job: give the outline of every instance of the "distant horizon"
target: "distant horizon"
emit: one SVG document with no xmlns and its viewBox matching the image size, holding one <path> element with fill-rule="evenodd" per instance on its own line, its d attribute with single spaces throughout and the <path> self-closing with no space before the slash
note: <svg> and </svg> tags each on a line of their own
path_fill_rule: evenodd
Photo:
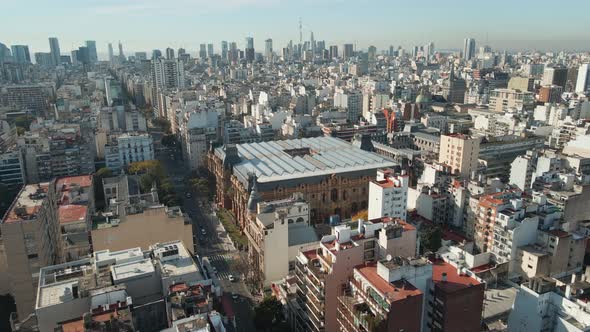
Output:
<svg viewBox="0 0 590 332">
<path fill-rule="evenodd" d="M 373 45 L 380 49 L 401 45 L 404 49 L 434 41 L 436 49 L 462 50 L 463 39 L 469 37 L 475 38 L 478 46 L 488 44 L 495 50 L 520 51 L 586 51 L 590 50 L 590 37 L 587 26 L 587 14 L 590 10 L 590 1 L 576 0 L 565 0 L 557 6 L 532 5 L 523 1 L 496 0 L 492 3 L 481 4 L 470 0 L 404 2 L 397 0 L 357 0 L 353 2 L 345 0 L 217 0 L 212 2 L 203 0 L 86 0 L 82 2 L 33 0 L 26 2 L 18 0 L 3 0 L 2 9 L 5 14 L 0 23 L 0 31 L 7 31 L 0 41 L 8 46 L 20 44 L 28 45 L 31 53 L 49 52 L 48 37 L 58 37 L 63 55 L 82 46 L 85 40 L 96 40 L 98 53 L 107 54 L 107 43 L 112 42 L 117 53 L 116 44 L 120 39 L 127 53 L 182 47 L 194 53 L 201 43 L 214 43 L 217 54 L 222 40 L 235 41 L 242 50 L 245 36 L 253 36 L 256 50 L 264 50 L 264 39 L 273 38 L 273 47 L 277 53 L 291 40 L 296 44 L 299 40 L 299 21 L 301 17 L 303 40 L 309 40 L 312 30 L 316 40 L 326 40 L 326 46 L 353 43 L 361 50 Z"/>
</svg>

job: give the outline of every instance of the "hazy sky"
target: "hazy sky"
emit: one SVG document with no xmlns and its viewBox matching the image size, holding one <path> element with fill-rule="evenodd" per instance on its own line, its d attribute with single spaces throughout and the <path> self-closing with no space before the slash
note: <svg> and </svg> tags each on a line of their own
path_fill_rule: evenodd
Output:
<svg viewBox="0 0 590 332">
<path fill-rule="evenodd" d="M 302 16 L 304 40 L 309 40 L 310 31 L 314 32 L 316 40 L 326 40 L 326 45 L 356 42 L 359 49 L 374 45 L 381 49 L 391 45 L 409 46 L 434 41 L 437 49 L 461 48 L 463 38 L 470 36 L 476 38 L 478 45 L 486 42 L 496 49 L 590 49 L 590 0 L 445 0 L 403 0 L 163 0 L 0 0 L 0 41 L 8 45 L 17 44 L 28 44 L 32 53 L 50 50 L 47 37 L 54 36 L 59 38 L 62 53 L 67 54 L 88 39 L 96 40 L 99 54 L 106 54 L 108 42 L 122 41 L 127 55 L 134 51 L 183 47 L 191 51 L 197 50 L 199 43 L 213 42 L 218 53 L 221 40 L 236 41 L 241 49 L 246 36 L 253 35 L 257 50 L 262 50 L 264 38 L 273 38 L 275 50 L 279 50 L 291 39 L 299 41 L 298 18 Z"/>
</svg>

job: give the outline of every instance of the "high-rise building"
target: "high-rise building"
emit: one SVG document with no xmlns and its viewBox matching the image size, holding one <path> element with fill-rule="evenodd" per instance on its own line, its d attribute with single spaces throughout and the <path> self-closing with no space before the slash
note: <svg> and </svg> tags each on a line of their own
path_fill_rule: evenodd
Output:
<svg viewBox="0 0 590 332">
<path fill-rule="evenodd" d="M 13 45 L 11 46 L 12 54 L 13 58 L 16 63 L 31 63 L 31 59 L 28 46 L 26 45 Z"/>
<path fill-rule="evenodd" d="M 586 63 L 581 65 L 578 71 L 577 81 L 575 91 L 577 93 L 583 93 L 589 91 L 590 91 L 590 63 Z"/>
<path fill-rule="evenodd" d="M 25 318 L 35 310 L 36 288 L 38 281 L 38 273 L 32 271 L 38 271 L 42 267 L 62 262 L 61 251 L 61 240 L 57 215 L 57 207 L 55 181 L 46 183 L 30 184 L 22 188 L 2 220 L 0 227 L 2 234 L 2 248 L 6 256 L 5 269 L 10 272 L 9 279 L 9 286 L 10 292 L 15 298 L 18 317 Z"/>
<path fill-rule="evenodd" d="M 207 57 L 211 58 L 212 57 L 214 56 L 214 46 L 211 42 L 210 44 L 207 44 Z"/>
<path fill-rule="evenodd" d="M 112 62 L 114 61 L 114 55 L 112 43 L 108 43 L 108 50 L 109 62 L 113 63 Z"/>
<path fill-rule="evenodd" d="M 273 42 L 271 38 L 265 40 L 265 58 L 267 62 L 271 62 L 272 61 L 273 53 Z"/>
<path fill-rule="evenodd" d="M 89 40 L 85 42 L 86 47 L 88 51 L 88 55 L 89 57 L 90 63 L 94 63 L 98 62 L 98 58 L 96 46 L 96 41 Z"/>
<path fill-rule="evenodd" d="M 50 52 L 52 60 L 53 66 L 57 66 L 61 64 L 61 60 L 60 58 L 61 54 L 60 51 L 59 42 L 57 38 L 55 37 L 50 37 L 49 40 L 50 48 Z"/>
<path fill-rule="evenodd" d="M 476 45 L 475 39 L 471 38 L 465 38 L 464 40 L 463 53 L 463 59 L 467 61 L 472 59 L 475 55 Z"/>
<path fill-rule="evenodd" d="M 125 56 L 123 52 L 123 46 L 121 42 L 119 41 L 118 47 L 119 51 L 119 61 L 125 61 Z"/>
<path fill-rule="evenodd" d="M 4 63 L 11 55 L 11 51 L 10 50 L 5 44 L 1 43 L 0 44 L 0 64 Z"/>
<path fill-rule="evenodd" d="M 329 55 L 330 59 L 338 58 L 338 47 L 339 46 L 333 45 L 329 47 Z"/>
<path fill-rule="evenodd" d="M 167 49 L 166 47 L 166 57 L 169 61 L 170 60 L 174 59 L 174 50 L 172 48 L 168 47 Z"/>
<path fill-rule="evenodd" d="M 227 60 L 228 56 L 228 42 L 226 41 L 222 41 L 221 44 L 221 55 L 222 59 L 223 59 Z"/>
<path fill-rule="evenodd" d="M 452 134 L 448 135 L 441 135 L 440 143 L 439 162 L 445 165 L 452 167 L 452 172 L 464 177 L 469 177 L 473 171 L 477 171 L 480 142 L 480 139 L 476 137 L 471 137 L 460 134 Z"/>
<path fill-rule="evenodd" d="M 89 51 L 87 47 L 79 47 L 77 53 L 76 52 L 78 64 L 79 63 L 85 65 L 90 64 L 91 62 L 90 52 Z"/>
<path fill-rule="evenodd" d="M 201 59 L 206 59 L 207 57 L 207 45 L 205 44 L 200 44 L 199 57 Z"/>
<path fill-rule="evenodd" d="M 344 44 L 344 48 L 343 57 L 345 60 L 350 59 L 354 54 L 354 45 L 352 44 Z"/>
<path fill-rule="evenodd" d="M 245 57 L 247 61 L 248 62 L 253 62 L 255 57 L 254 41 L 253 37 L 246 37 L 245 42 L 246 40 Z"/>
<path fill-rule="evenodd" d="M 170 89 L 184 89 L 184 66 L 182 62 L 175 59 L 170 60 L 164 59 L 156 59 L 152 61 L 152 69 L 153 81 L 156 87 L 161 90 Z"/>
<path fill-rule="evenodd" d="M 39 52 L 38 52 L 34 54 L 35 56 L 35 63 L 43 67 L 51 67 L 53 64 L 53 59 L 51 53 Z"/>
<path fill-rule="evenodd" d="M 162 55 L 162 52 L 158 49 L 154 49 L 152 52 L 152 59 L 155 60 L 159 59 Z"/>
<path fill-rule="evenodd" d="M 542 85 L 546 85 L 550 86 L 552 85 L 556 85 L 560 87 L 565 88 L 567 81 L 568 69 L 563 66 L 547 66 L 544 70 L 543 76 Z"/>
</svg>

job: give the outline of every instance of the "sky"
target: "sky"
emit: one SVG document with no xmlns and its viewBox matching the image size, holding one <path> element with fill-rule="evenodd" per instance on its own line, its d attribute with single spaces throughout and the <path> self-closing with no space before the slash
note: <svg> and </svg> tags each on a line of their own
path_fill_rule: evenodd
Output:
<svg viewBox="0 0 590 332">
<path fill-rule="evenodd" d="M 413 45 L 423 45 L 433 40 L 437 49 L 461 49 L 464 37 L 474 37 L 479 45 L 488 44 L 498 50 L 590 50 L 590 0 L 563 0 L 559 1 L 539 0 L 421 0 L 219 0 L 0 0 L 0 41 L 6 45 L 21 44 L 29 45 L 31 53 L 49 51 L 48 37 L 56 36 L 59 40 L 62 53 L 67 54 L 88 40 L 96 40 L 99 56 L 106 54 L 108 42 L 112 42 L 116 53 L 118 40 L 122 42 L 126 56 L 136 51 L 182 47 L 194 53 L 200 43 L 213 43 L 218 53 L 221 40 L 236 41 L 239 48 L 243 48 L 245 36 L 253 36 L 256 48 L 262 52 L 265 38 L 273 38 L 274 50 L 278 51 L 291 40 L 297 42 L 299 38 L 298 19 L 302 18 L 304 40 L 309 40 L 310 32 L 314 32 L 315 40 L 325 40 L 327 45 L 340 45 L 354 42 L 360 50 L 374 44 L 379 50 L 394 45 L 408 49 Z"/>
</svg>

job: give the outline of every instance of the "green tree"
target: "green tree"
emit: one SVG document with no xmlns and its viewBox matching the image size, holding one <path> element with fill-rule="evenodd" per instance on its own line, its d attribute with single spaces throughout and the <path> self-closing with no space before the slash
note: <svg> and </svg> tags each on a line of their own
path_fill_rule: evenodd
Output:
<svg viewBox="0 0 590 332">
<path fill-rule="evenodd" d="M 279 331 L 279 329 L 284 329 L 282 324 L 283 318 L 282 306 L 281 302 L 274 297 L 269 296 L 264 298 L 262 302 L 257 305 L 254 309 L 254 323 L 258 331 Z"/>
<path fill-rule="evenodd" d="M 442 245 L 442 229 L 438 226 L 425 226 L 420 235 L 420 240 L 422 253 L 428 251 L 435 252 L 439 250 Z"/>
</svg>

